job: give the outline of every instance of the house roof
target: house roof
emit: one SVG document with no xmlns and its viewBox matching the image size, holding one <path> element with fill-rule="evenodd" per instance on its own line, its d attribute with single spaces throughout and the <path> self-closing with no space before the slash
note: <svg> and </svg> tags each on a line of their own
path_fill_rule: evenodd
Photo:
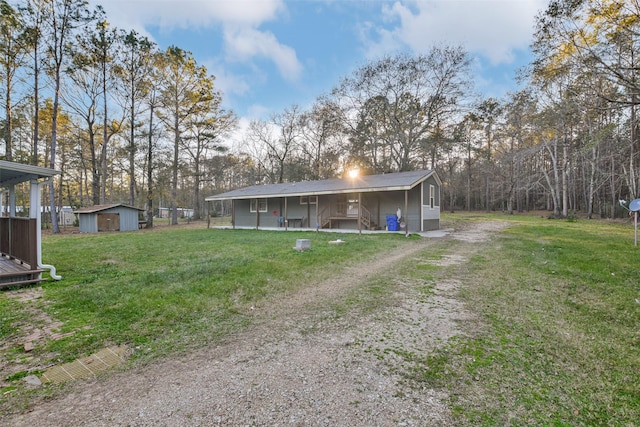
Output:
<svg viewBox="0 0 640 427">
<path fill-rule="evenodd" d="M 276 184 L 258 185 L 246 187 L 207 197 L 205 201 L 262 198 L 271 198 L 287 196 L 300 196 L 370 192 L 409 190 L 421 183 L 431 176 L 435 176 L 439 184 L 440 182 L 434 171 L 418 171 L 394 173 L 378 175 L 361 176 L 354 178 L 334 179 Z"/>
<path fill-rule="evenodd" d="M 74 213 L 94 213 L 114 208 L 119 207 L 123 207 L 140 211 L 143 211 L 143 209 L 137 208 L 125 204 L 119 203 L 117 204 L 95 205 L 90 207 L 86 207 L 75 210 Z"/>
<path fill-rule="evenodd" d="M 50 178 L 52 176 L 60 173 L 61 172 L 53 169 L 1 160 L 0 161 L 0 187 L 5 187 L 26 181 Z"/>
</svg>

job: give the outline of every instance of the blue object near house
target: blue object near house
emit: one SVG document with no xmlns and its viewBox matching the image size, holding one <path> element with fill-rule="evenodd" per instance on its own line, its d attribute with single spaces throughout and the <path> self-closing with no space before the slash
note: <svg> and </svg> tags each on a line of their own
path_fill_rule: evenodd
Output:
<svg viewBox="0 0 640 427">
<path fill-rule="evenodd" d="M 387 230 L 390 231 L 398 231 L 398 220 L 397 215 L 388 215 L 386 216 L 387 226 Z"/>
</svg>

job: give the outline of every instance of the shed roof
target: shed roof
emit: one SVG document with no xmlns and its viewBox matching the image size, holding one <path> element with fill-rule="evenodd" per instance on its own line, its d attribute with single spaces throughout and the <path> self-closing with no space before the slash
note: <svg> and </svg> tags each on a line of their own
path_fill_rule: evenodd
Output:
<svg viewBox="0 0 640 427">
<path fill-rule="evenodd" d="M 57 174 L 61 172 L 50 168 L 46 168 L 37 166 L 0 160 L 0 187 L 5 187 L 26 181 L 49 178 Z"/>
<path fill-rule="evenodd" d="M 143 209 L 130 206 L 122 203 L 117 204 L 95 205 L 90 207 L 86 207 L 75 210 L 74 213 L 84 213 L 82 214 L 94 213 L 114 208 L 119 207 L 123 207 L 139 211 L 143 211 Z"/>
<path fill-rule="evenodd" d="M 439 181 L 434 171 L 426 170 L 364 176 L 360 176 L 353 179 L 349 178 L 340 179 L 340 178 L 324 180 L 250 186 L 207 197 L 207 201 L 277 197 L 290 196 L 301 196 L 368 192 L 391 191 L 409 190 L 433 175 Z"/>
</svg>

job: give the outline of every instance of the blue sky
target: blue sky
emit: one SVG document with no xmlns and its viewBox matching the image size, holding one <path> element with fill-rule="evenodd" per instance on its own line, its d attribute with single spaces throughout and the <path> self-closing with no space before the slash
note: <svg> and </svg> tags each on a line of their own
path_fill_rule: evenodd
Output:
<svg viewBox="0 0 640 427">
<path fill-rule="evenodd" d="M 134 29 L 155 41 L 161 49 L 175 45 L 192 52 L 198 63 L 205 66 L 215 76 L 218 89 L 222 91 L 225 108 L 234 110 L 244 123 L 253 118 L 265 118 L 295 104 L 307 108 L 320 95 L 327 92 L 343 78 L 360 66 L 385 54 L 399 52 L 423 53 L 440 44 L 464 46 L 474 60 L 473 68 L 476 91 L 485 96 L 501 97 L 508 91 L 516 89 L 516 70 L 530 62 L 529 46 L 532 40 L 536 15 L 547 6 L 547 0 L 241 0 L 91 0 L 91 5 L 102 4 L 112 25 L 119 28 Z"/>
</svg>

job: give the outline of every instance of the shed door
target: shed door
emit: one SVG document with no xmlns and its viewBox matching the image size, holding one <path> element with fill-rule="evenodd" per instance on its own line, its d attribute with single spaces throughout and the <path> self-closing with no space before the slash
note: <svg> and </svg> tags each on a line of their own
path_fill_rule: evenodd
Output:
<svg viewBox="0 0 640 427">
<path fill-rule="evenodd" d="M 99 232 L 104 231 L 120 231 L 120 220 L 119 213 L 101 213 L 97 215 L 98 229 Z"/>
</svg>

